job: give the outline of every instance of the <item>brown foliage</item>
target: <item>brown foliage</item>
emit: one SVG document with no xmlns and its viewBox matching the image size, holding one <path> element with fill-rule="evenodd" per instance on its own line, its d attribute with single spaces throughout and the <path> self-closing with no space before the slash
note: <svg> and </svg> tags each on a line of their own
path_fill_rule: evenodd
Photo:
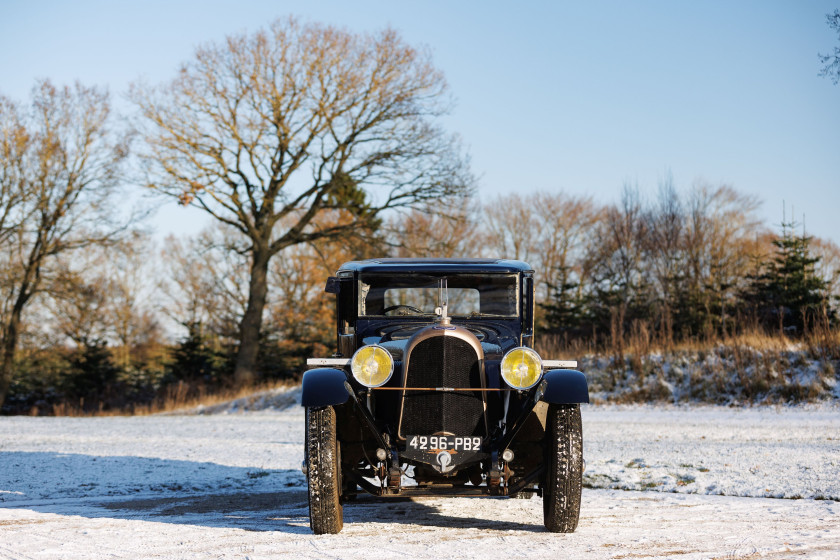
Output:
<svg viewBox="0 0 840 560">
<path fill-rule="evenodd" d="M 385 230 L 389 242 L 392 246 L 391 254 L 397 258 L 432 257 L 449 258 L 471 256 L 476 256 L 476 251 L 480 250 L 486 238 L 479 229 L 475 210 L 470 199 L 450 204 L 444 202 L 438 208 L 416 209 L 410 212 L 398 214 L 389 221 Z"/>
<path fill-rule="evenodd" d="M 108 205 L 120 172 L 120 166 L 127 153 L 127 145 L 110 127 L 108 94 L 102 91 L 81 86 L 58 88 L 46 80 L 34 87 L 30 106 L 24 109 L 4 98 L 0 97 L 0 222 L 0 251 L 6 264 L 1 272 L 0 329 L 0 403 L 5 397 L 26 308 L 37 293 L 48 290 L 55 275 L 49 267 L 57 256 L 76 249 L 107 241 L 124 226 L 115 222 L 116 213 Z"/>
<path fill-rule="evenodd" d="M 143 116 L 141 125 L 148 147 L 144 155 L 153 188 L 202 209 L 247 237 L 250 272 L 247 305 L 241 321 L 236 376 L 242 383 L 253 379 L 263 312 L 267 300 L 269 263 L 273 256 L 296 244 L 336 238 L 373 226 L 383 209 L 405 207 L 466 191 L 472 181 L 455 139 L 445 134 L 433 121 L 447 110 L 446 83 L 427 53 L 406 45 L 393 29 L 373 35 L 358 35 L 338 28 L 289 20 L 276 20 L 266 31 L 231 36 L 223 43 L 201 47 L 170 84 L 157 89 L 136 85 L 130 94 Z M 348 222 L 332 222 L 320 218 L 337 209 L 349 210 L 354 218 Z"/>
<path fill-rule="evenodd" d="M 512 194 L 499 197 L 485 204 L 476 222 L 484 227 L 478 231 L 479 247 L 491 256 L 523 260 L 534 267 L 536 274 L 536 293 L 538 301 L 542 303 L 549 301 L 555 288 L 574 281 L 582 288 L 590 273 L 591 263 L 586 260 L 586 249 L 593 241 L 596 224 L 603 219 L 604 211 L 589 197 L 575 196 L 562 192 L 540 191 L 526 195 Z M 537 308 L 537 324 L 542 323 L 542 308 Z"/>
</svg>

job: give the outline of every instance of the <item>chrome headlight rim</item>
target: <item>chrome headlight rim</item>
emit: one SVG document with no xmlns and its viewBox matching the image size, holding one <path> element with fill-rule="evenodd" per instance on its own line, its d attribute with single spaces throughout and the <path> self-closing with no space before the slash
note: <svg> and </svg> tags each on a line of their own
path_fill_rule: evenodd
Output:
<svg viewBox="0 0 840 560">
<path fill-rule="evenodd" d="M 543 373 L 542 360 L 538 353 L 533 349 L 525 346 L 521 346 L 510 350 L 503 357 L 500 363 L 500 374 L 505 383 L 510 387 L 516 390 L 525 391 L 537 386 L 543 377 Z M 505 362 L 511 355 L 518 351 L 522 351 L 529 355 L 531 355 L 537 364 L 538 372 L 534 382 L 532 384 L 525 386 L 518 386 L 511 382 L 505 374 L 504 367 Z"/>
<path fill-rule="evenodd" d="M 389 382 L 393 375 L 395 365 L 393 357 L 389 351 L 380 345 L 374 344 L 369 344 L 361 347 L 354 352 L 350 362 L 350 368 L 354 379 L 364 387 L 371 388 L 380 387 Z M 381 382 L 377 384 L 371 384 L 367 383 L 359 376 L 358 366 L 356 359 L 359 353 L 368 349 L 373 349 L 374 352 L 381 351 L 387 357 L 390 369 L 385 379 Z"/>
</svg>

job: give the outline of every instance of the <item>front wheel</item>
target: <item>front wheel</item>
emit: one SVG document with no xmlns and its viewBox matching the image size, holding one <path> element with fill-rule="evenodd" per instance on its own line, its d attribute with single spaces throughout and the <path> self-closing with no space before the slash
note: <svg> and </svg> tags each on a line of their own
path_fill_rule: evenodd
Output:
<svg viewBox="0 0 840 560">
<path fill-rule="evenodd" d="M 582 425 L 579 405 L 550 405 L 548 413 L 546 431 L 546 464 L 547 468 L 543 494 L 544 523 L 549 532 L 571 533 L 575 531 L 579 519 L 582 485 L 583 459 L 582 446 Z"/>
<path fill-rule="evenodd" d="M 340 501 L 341 493 L 340 446 L 336 436 L 336 417 L 334 408 L 330 406 L 322 408 L 306 408 L 306 459 L 310 520 L 311 529 L 316 534 L 338 534 L 343 526 L 343 509 Z"/>
</svg>

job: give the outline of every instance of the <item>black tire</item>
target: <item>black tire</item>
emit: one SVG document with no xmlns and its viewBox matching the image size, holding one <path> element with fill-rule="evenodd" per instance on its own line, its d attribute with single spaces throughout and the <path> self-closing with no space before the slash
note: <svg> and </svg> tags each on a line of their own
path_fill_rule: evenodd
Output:
<svg viewBox="0 0 840 560">
<path fill-rule="evenodd" d="M 311 529 L 316 534 L 338 534 L 343 526 L 343 508 L 341 502 L 340 446 L 336 436 L 336 415 L 333 407 L 316 408 L 306 408 L 306 459 L 310 520 Z"/>
<path fill-rule="evenodd" d="M 546 464 L 547 468 L 543 496 L 544 523 L 549 532 L 573 533 L 578 525 L 581 498 L 583 463 L 582 428 L 579 404 L 572 405 L 550 405 L 548 413 L 546 436 Z"/>
</svg>

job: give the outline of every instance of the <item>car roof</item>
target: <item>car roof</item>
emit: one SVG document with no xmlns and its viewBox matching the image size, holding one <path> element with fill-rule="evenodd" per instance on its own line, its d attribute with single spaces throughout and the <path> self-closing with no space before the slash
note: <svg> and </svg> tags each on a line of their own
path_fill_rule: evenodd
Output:
<svg viewBox="0 0 840 560">
<path fill-rule="evenodd" d="M 533 269 L 530 265 L 522 261 L 505 259 L 479 258 L 377 258 L 365 260 L 348 262 L 342 265 L 338 272 L 352 271 L 359 272 L 396 272 L 409 273 L 413 272 L 422 273 L 438 272 L 453 273 L 461 272 L 468 273 L 514 273 L 523 272 L 532 273 Z"/>
</svg>

